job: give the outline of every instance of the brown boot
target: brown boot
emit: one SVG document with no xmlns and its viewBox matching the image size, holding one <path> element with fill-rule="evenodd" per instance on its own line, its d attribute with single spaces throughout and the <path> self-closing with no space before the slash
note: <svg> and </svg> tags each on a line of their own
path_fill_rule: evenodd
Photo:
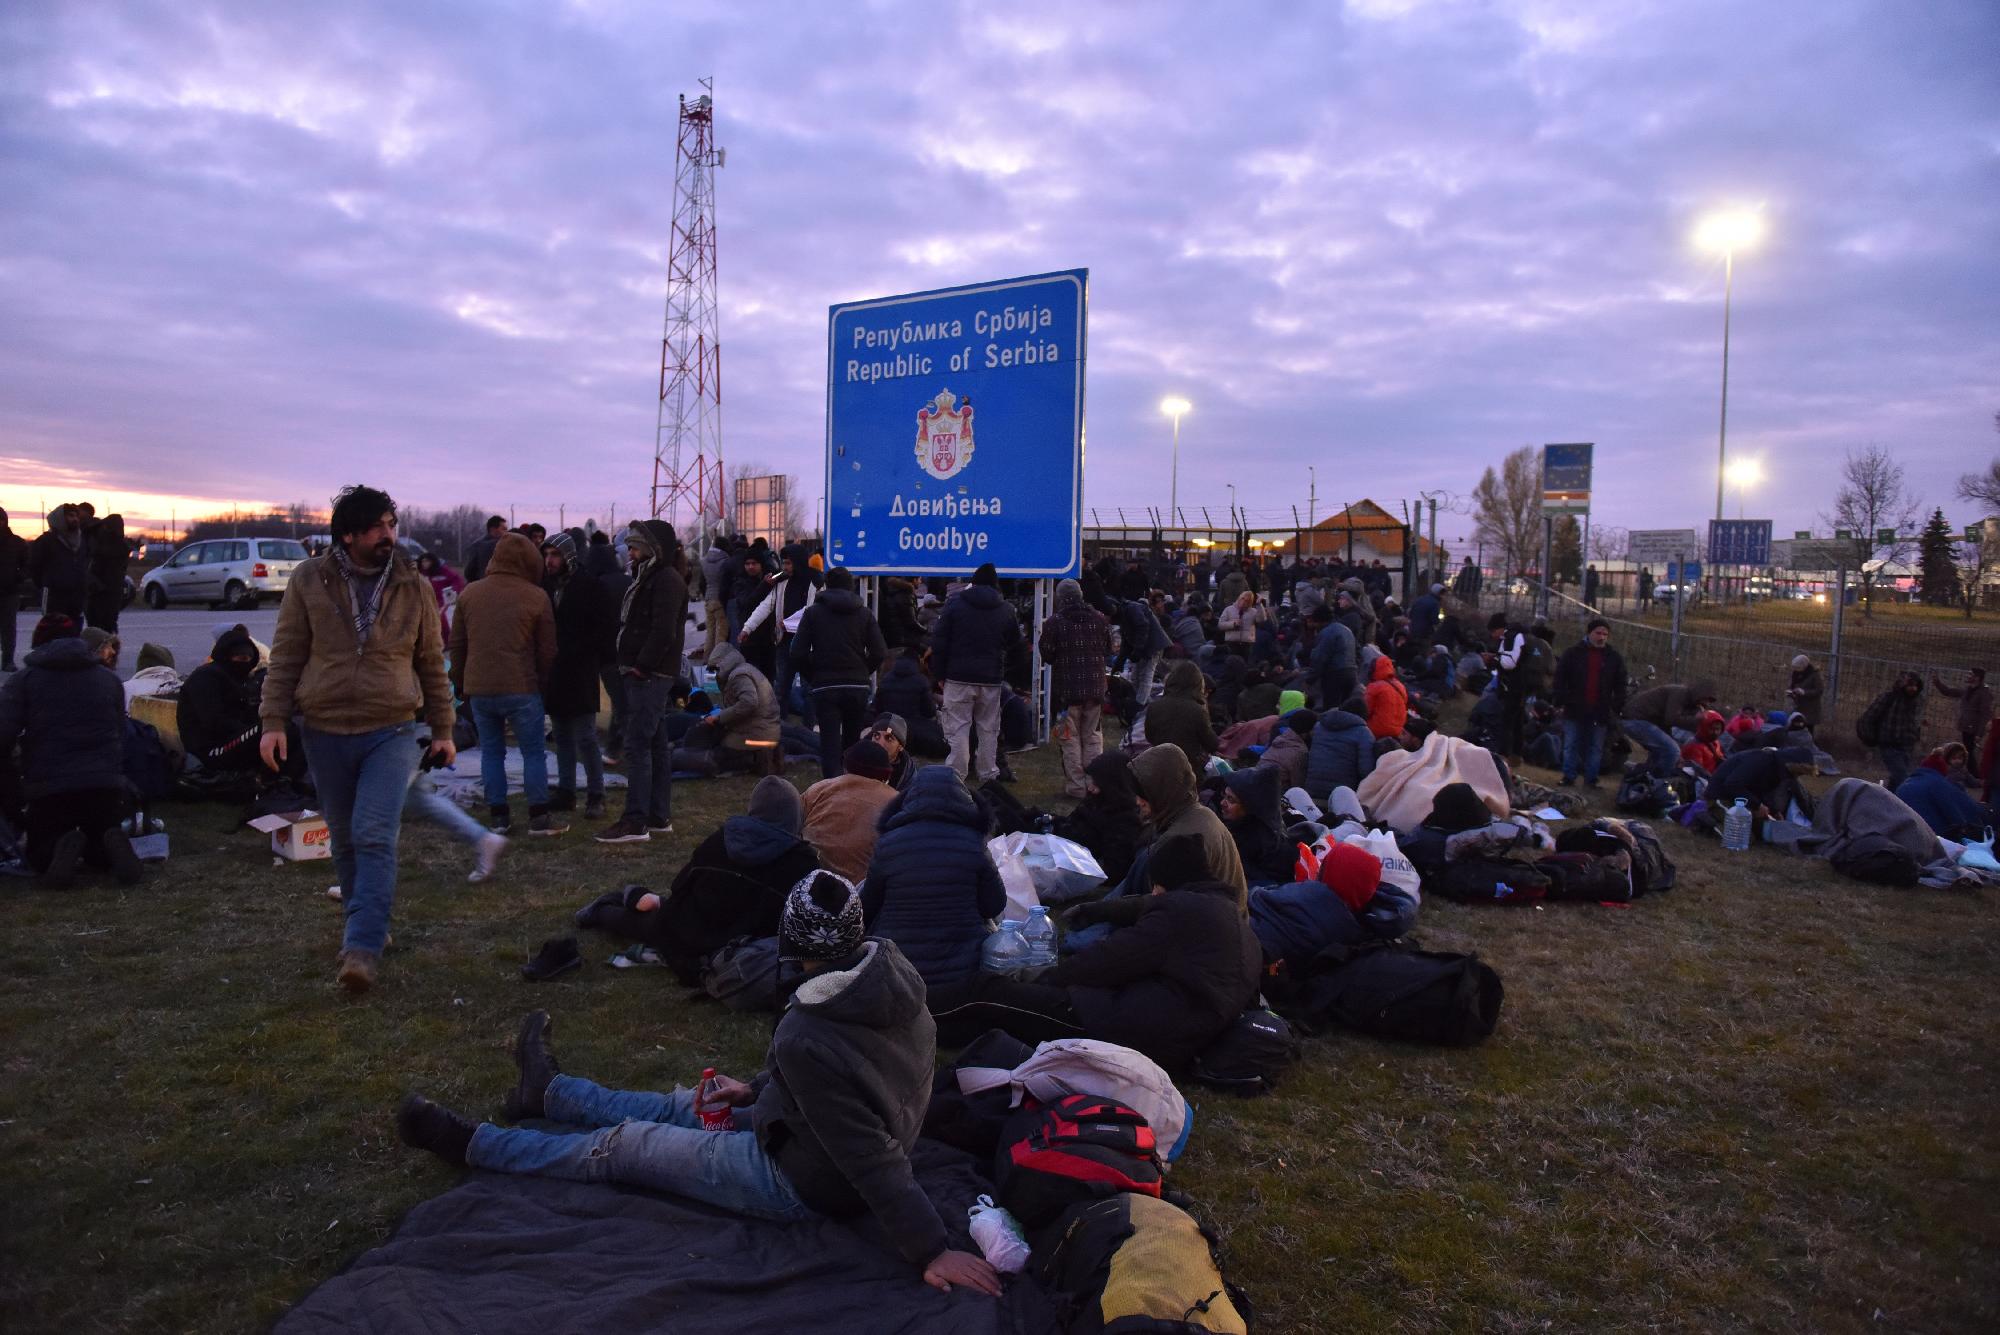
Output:
<svg viewBox="0 0 2000 1335">
<path fill-rule="evenodd" d="M 376 980 L 379 958 L 375 952 L 357 949 L 349 949 L 341 952 L 338 958 L 339 966 L 337 981 L 350 995 L 359 995 L 368 991 Z"/>
</svg>

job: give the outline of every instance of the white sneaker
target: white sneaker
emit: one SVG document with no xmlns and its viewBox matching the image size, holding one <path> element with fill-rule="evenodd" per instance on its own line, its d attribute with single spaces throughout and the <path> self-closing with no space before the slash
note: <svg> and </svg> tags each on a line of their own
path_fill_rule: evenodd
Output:
<svg viewBox="0 0 2000 1335">
<path fill-rule="evenodd" d="M 499 860 L 508 847 L 507 837 L 495 833 L 486 833 L 480 838 L 476 846 L 477 859 L 475 867 L 467 878 L 470 883 L 482 883 L 496 876 Z"/>
</svg>

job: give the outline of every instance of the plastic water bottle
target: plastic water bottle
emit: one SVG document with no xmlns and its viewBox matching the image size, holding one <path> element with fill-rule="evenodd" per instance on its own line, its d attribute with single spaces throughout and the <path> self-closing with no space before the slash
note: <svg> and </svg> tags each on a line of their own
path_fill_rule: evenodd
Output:
<svg viewBox="0 0 2000 1335">
<path fill-rule="evenodd" d="M 718 1101 L 715 1096 L 716 1074 L 715 1068 L 704 1068 L 696 1094 L 695 1107 L 703 1128 L 712 1131 L 729 1131 L 733 1129 L 733 1113 L 729 1106 Z"/>
<path fill-rule="evenodd" d="M 985 972 L 1006 975 L 1016 973 L 1026 966 L 1030 947 L 1022 932 L 1023 923 L 1019 920 L 1007 919 L 1002 921 L 999 930 L 989 935 L 982 948 L 982 966 Z"/>
<path fill-rule="evenodd" d="M 983 1195 L 968 1209 L 970 1234 L 986 1260 L 1001 1273 L 1020 1273 L 1026 1269 L 1030 1256 L 1030 1250 L 1017 1220 L 1005 1209 L 996 1205 L 990 1196 Z"/>
<path fill-rule="evenodd" d="M 1039 904 L 1031 907 L 1028 918 L 1022 929 L 1022 935 L 1027 946 L 1024 968 L 1040 968 L 1056 963 L 1056 939 L 1055 930 L 1046 907 Z"/>
<path fill-rule="evenodd" d="M 1750 845 L 1753 820 L 1744 797 L 1738 797 L 1730 808 L 1725 812 L 1722 841 L 1726 850 L 1737 852 L 1747 851 Z"/>
</svg>

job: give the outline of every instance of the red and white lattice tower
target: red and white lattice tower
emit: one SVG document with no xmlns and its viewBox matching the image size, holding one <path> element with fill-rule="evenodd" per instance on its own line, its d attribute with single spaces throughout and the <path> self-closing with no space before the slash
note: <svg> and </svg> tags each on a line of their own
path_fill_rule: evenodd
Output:
<svg viewBox="0 0 2000 1335">
<path fill-rule="evenodd" d="M 721 447 L 721 405 L 715 215 L 715 173 L 725 154 L 713 145 L 712 79 L 703 79 L 704 92 L 691 103 L 683 94 L 680 103 L 674 213 L 670 245 L 651 506 L 653 516 L 680 523 L 683 538 L 692 540 L 721 528 L 724 518 L 724 477 Z"/>
</svg>

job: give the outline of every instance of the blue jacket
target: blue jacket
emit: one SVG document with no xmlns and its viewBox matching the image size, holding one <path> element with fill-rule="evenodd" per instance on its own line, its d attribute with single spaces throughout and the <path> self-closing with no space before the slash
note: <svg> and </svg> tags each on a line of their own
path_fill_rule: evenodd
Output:
<svg viewBox="0 0 2000 1335">
<path fill-rule="evenodd" d="M 911 778 L 909 789 L 884 807 L 878 825 L 880 832 L 861 892 L 868 933 L 893 940 L 931 988 L 969 981 L 979 971 L 987 921 L 1005 911 L 1006 891 L 986 847 L 992 817 L 984 801 L 968 790 L 947 765 L 921 768 Z"/>
<path fill-rule="evenodd" d="M 1333 788 L 1340 786 L 1355 788 L 1373 770 L 1375 762 L 1374 737 L 1363 718 L 1336 707 L 1322 714 L 1312 733 L 1307 765 L 1307 792 L 1318 802 L 1324 803 Z"/>
<path fill-rule="evenodd" d="M 1385 884 L 1360 911 L 1350 910 L 1334 891 L 1317 881 L 1253 888 L 1248 905 L 1251 926 L 1261 944 L 1267 961 L 1289 960 L 1296 964 L 1312 958 L 1332 944 L 1353 945 L 1373 940 L 1392 940 L 1405 934 L 1414 923 L 1419 905 L 1404 890 Z"/>
<path fill-rule="evenodd" d="M 987 685 L 1001 683 L 1008 649 L 1020 640 L 1020 627 L 1013 609 L 992 586 L 975 584 L 948 600 L 933 630 L 931 658 L 935 680 Z"/>
<path fill-rule="evenodd" d="M 1359 683 L 1355 635 L 1342 623 L 1335 620 L 1322 630 L 1313 645 L 1307 676 L 1308 686 L 1315 692 L 1321 709 L 1339 709 Z"/>
<path fill-rule="evenodd" d="M 1435 595 L 1427 591 L 1412 602 L 1409 612 L 1412 636 L 1422 639 L 1429 639 L 1436 626 L 1441 610 L 1440 599 Z"/>
<path fill-rule="evenodd" d="M 1948 837 L 1968 826 L 1985 826 L 1991 814 L 1962 788 L 1935 770 L 1918 767 L 1895 790 L 1895 795 L 1918 814 L 1935 834 Z"/>
</svg>

